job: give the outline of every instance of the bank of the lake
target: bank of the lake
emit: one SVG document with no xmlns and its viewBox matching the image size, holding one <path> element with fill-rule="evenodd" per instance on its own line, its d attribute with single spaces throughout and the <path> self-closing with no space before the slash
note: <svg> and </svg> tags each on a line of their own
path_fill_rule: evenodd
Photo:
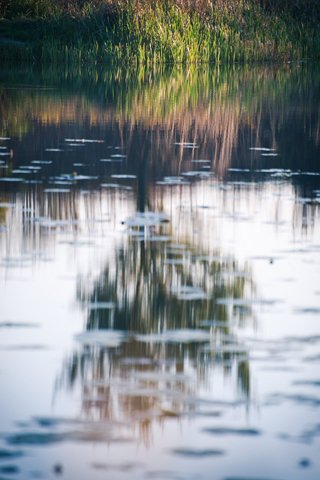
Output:
<svg viewBox="0 0 320 480">
<path fill-rule="evenodd" d="M 197 63 L 285 61 L 320 58 L 320 0 L 312 0 L 131 0 L 77 0 L 70 2 L 63 0 L 0 0 L 0 57 L 1 61 L 58 62 L 82 64 L 122 64 Z"/>
</svg>

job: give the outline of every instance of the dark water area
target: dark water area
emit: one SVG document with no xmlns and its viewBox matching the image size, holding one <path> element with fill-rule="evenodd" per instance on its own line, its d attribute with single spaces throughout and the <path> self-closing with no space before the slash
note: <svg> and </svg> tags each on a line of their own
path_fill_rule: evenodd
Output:
<svg viewBox="0 0 320 480">
<path fill-rule="evenodd" d="M 319 452 L 320 422 L 320 66 L 314 63 L 289 63 L 283 66 L 138 69 L 0 68 L 0 478 L 60 478 L 252 479 L 318 479 L 320 474 Z"/>
</svg>

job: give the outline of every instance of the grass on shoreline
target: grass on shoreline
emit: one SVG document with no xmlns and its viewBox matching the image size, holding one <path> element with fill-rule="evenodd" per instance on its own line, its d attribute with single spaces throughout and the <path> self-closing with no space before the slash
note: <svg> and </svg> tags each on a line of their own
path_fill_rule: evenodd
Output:
<svg viewBox="0 0 320 480">
<path fill-rule="evenodd" d="M 305 58 L 320 58 L 320 0 L 88 0 L 78 0 L 71 2 L 64 0 L 0 0 L 0 36 L 5 37 L 5 41 L 0 41 L 0 59 L 4 61 L 36 61 L 62 63 L 66 62 L 80 64 L 172 64 L 236 62 L 254 62 L 299 60 Z"/>
</svg>

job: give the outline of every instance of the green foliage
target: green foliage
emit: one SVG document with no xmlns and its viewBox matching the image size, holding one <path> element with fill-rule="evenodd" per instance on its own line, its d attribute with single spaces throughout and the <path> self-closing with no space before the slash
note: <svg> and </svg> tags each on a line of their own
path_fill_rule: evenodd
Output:
<svg viewBox="0 0 320 480">
<path fill-rule="evenodd" d="M 307 0 L 231 0 L 211 2 L 207 0 L 111 0 L 74 1 L 69 3 L 65 0 L 0 0 L 0 35 L 25 42 L 25 46 L 7 42 L 0 42 L 0 58 L 4 60 L 17 60 L 83 63 L 92 64 L 107 63 L 118 64 L 153 64 L 157 63 L 180 64 L 219 63 L 280 61 L 310 57 L 320 58 L 320 15 L 316 15 L 314 7 L 320 3 L 316 0 L 312 3 Z"/>
</svg>

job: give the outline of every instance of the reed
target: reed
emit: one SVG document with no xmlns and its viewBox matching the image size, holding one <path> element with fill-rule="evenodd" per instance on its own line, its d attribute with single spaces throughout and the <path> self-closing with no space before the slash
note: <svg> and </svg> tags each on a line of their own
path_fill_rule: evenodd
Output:
<svg viewBox="0 0 320 480">
<path fill-rule="evenodd" d="M 0 59 L 5 60 L 63 62 L 88 65 L 104 63 L 120 65 L 127 64 L 185 64 L 281 61 L 320 57 L 320 0 L 202 0 L 93 0 L 89 1 L 79 0 L 68 2 L 64 0 L 0 0 L 0 35 L 26 44 L 0 41 Z"/>
</svg>

